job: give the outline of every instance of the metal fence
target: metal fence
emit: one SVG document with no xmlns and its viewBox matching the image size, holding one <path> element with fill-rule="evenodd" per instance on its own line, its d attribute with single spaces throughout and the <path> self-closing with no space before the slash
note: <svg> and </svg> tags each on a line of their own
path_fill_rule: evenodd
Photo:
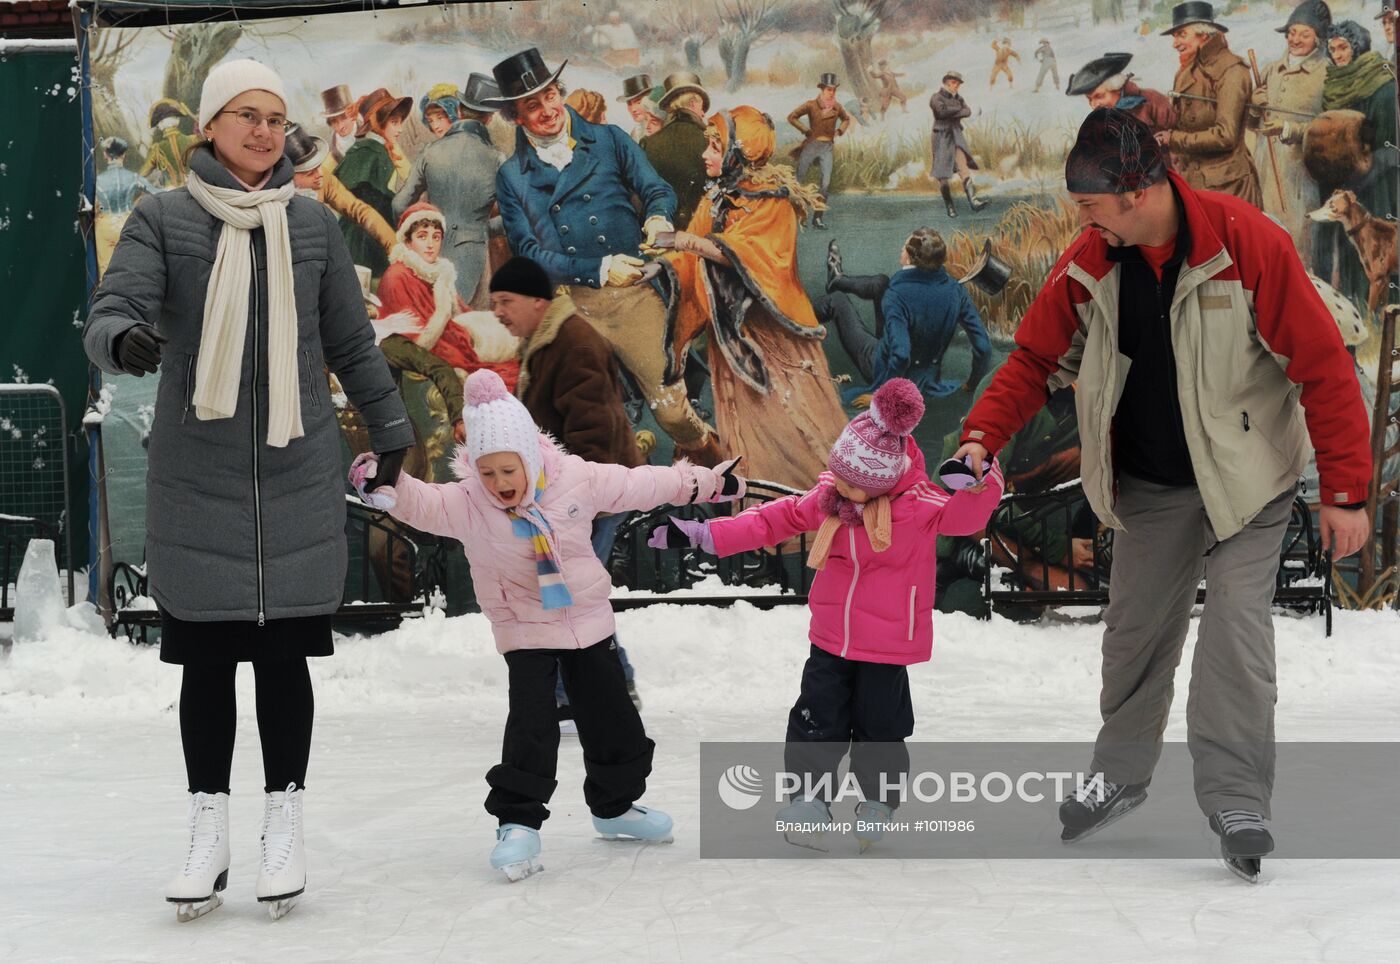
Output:
<svg viewBox="0 0 1400 964">
<path fill-rule="evenodd" d="M 59 568 L 66 572 L 68 605 L 74 602 L 74 588 L 71 527 L 68 512 L 70 486 L 68 425 L 66 409 L 60 392 L 51 384 L 0 384 L 0 571 L 0 620 L 10 621 L 14 614 L 13 587 L 28 543 L 36 537 L 54 540 Z"/>
</svg>

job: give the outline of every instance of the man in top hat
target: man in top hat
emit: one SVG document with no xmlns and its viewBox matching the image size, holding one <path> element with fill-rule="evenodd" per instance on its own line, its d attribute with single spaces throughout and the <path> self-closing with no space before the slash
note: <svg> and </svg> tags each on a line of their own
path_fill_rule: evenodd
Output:
<svg viewBox="0 0 1400 964">
<path fill-rule="evenodd" d="M 1263 209 L 1281 222 L 1288 230 L 1306 266 L 1312 264 L 1311 222 L 1306 215 L 1319 204 L 1319 187 L 1307 173 L 1303 163 L 1303 138 L 1312 117 L 1321 111 L 1324 83 L 1329 63 L 1325 46 L 1332 24 L 1329 6 L 1322 0 L 1303 0 L 1292 12 L 1284 26 L 1276 29 L 1285 35 L 1285 55 L 1263 68 L 1260 84 L 1252 93 L 1248 123 L 1257 131 L 1253 161 L 1259 176 Z"/>
<path fill-rule="evenodd" d="M 294 185 L 298 192 L 321 202 L 342 218 L 356 224 L 378 244 L 386 255 L 397 241 L 393 228 L 375 209 L 350 192 L 334 173 L 327 171 L 325 162 L 329 154 L 329 145 L 323 138 L 313 135 L 299 124 L 288 129 L 285 142 L 285 155 L 294 167 Z"/>
<path fill-rule="evenodd" d="M 973 172 L 976 168 L 961 122 L 972 114 L 971 110 L 959 93 L 964 79 L 959 72 L 950 70 L 943 75 L 941 87 L 930 97 L 930 108 L 935 117 L 931 137 L 932 159 L 932 176 L 938 180 L 947 216 L 953 218 L 957 216 L 949 182 L 954 176 L 959 177 L 972 211 L 977 212 L 987 206 L 987 201 L 978 197 L 972 182 Z"/>
<path fill-rule="evenodd" d="M 655 170 L 674 190 L 677 196 L 676 225 L 686 227 L 703 195 L 707 177 L 702 156 L 709 143 L 705 133 L 710 97 L 696 74 L 679 71 L 665 78 L 660 106 L 667 111 L 668 119 L 660 130 L 641 139 L 641 146 Z"/>
<path fill-rule="evenodd" d="M 1010 37 L 1003 37 L 1000 42 L 994 40 L 991 45 L 996 57 L 989 84 L 989 89 L 994 88 L 996 80 L 1001 73 L 1005 73 L 1008 80 L 1008 86 L 1014 88 L 1014 77 L 1008 61 L 1013 58 L 1019 61 L 1021 57 L 1013 50 Z"/>
<path fill-rule="evenodd" d="M 1032 56 L 1040 63 L 1034 92 L 1039 93 L 1047 73 L 1051 75 L 1054 88 L 1058 89 L 1059 81 L 1056 57 L 1048 38 L 1042 38 Z"/>
<path fill-rule="evenodd" d="M 456 105 L 451 125 L 440 139 L 428 144 L 415 158 L 409 174 L 393 198 L 393 212 L 396 222 L 409 207 L 425 198 L 443 213 L 445 225 L 442 254 L 455 265 L 457 290 L 464 303 L 476 308 L 484 308 L 489 300 L 485 285 L 488 260 L 488 228 L 496 192 L 496 171 L 504 158 L 491 142 L 486 125 L 493 108 L 483 102 L 500 95 L 497 86 L 486 74 L 473 73 Z"/>
<path fill-rule="evenodd" d="M 820 180 L 819 192 L 823 202 L 827 200 L 834 158 L 834 138 L 845 135 L 851 123 L 851 116 L 836 100 L 839 83 L 834 73 L 822 73 L 818 83 L 818 96 L 801 104 L 788 115 L 787 121 L 804 135 L 804 140 L 795 152 L 797 157 L 796 176 L 800 183 L 814 163 L 819 164 Z M 816 210 L 813 219 L 813 228 L 826 229 L 824 210 Z M 800 121 L 804 119 L 808 122 L 805 127 Z"/>
<path fill-rule="evenodd" d="M 349 86 L 342 84 L 322 91 L 320 95 L 324 109 L 319 113 L 331 130 L 327 160 L 327 173 L 332 173 L 355 141 L 355 132 L 358 121 L 355 99 L 351 95 Z"/>
<path fill-rule="evenodd" d="M 1181 62 L 1172 88 L 1178 117 L 1174 131 L 1157 133 L 1156 141 L 1170 149 L 1175 167 L 1191 187 L 1233 194 L 1258 207 L 1262 204 L 1258 174 L 1245 143 L 1245 116 L 1253 85 L 1249 66 L 1229 49 L 1225 34 L 1228 29 L 1214 20 L 1213 6 L 1203 0 L 1189 0 L 1173 8 L 1173 25 L 1161 35 L 1170 35 Z"/>
<path fill-rule="evenodd" d="M 564 65 L 551 72 L 538 51 L 532 47 L 495 65 L 493 72 L 501 94 L 489 103 L 517 127 L 515 152 L 496 172 L 496 194 L 505 231 L 514 253 L 540 263 L 555 284 L 566 285 L 580 313 L 612 344 L 622 365 L 631 373 L 661 428 L 673 438 L 677 454 L 709 466 L 723 459 L 714 432 L 692 409 L 682 379 L 666 384 L 665 334 L 668 306 L 648 278 L 656 273 L 639 256 L 644 246 L 649 251 L 660 233 L 674 231 L 676 193 L 655 171 L 642 149 L 615 125 L 591 125 L 564 104 L 564 86 L 558 81 Z M 641 214 L 632 206 L 634 194 L 640 200 Z"/>
<path fill-rule="evenodd" d="M 185 156 L 189 149 L 200 142 L 200 137 L 182 132 L 180 125 L 186 118 L 193 122 L 195 118 L 184 105 L 173 99 L 164 98 L 153 103 L 149 116 L 149 126 L 153 131 L 154 138 L 146 159 L 139 173 L 144 177 L 155 175 L 162 185 L 168 188 L 183 187 L 187 174 Z"/>
<path fill-rule="evenodd" d="M 947 248 L 942 236 L 931 228 L 921 226 L 906 239 L 899 255 L 899 268 L 891 275 L 845 275 L 836 240 L 828 245 L 826 294 L 813 300 L 814 311 L 821 323 L 835 327 L 843 348 L 866 384 L 842 389 L 846 401 L 874 392 L 890 378 L 901 377 L 913 380 L 927 399 L 942 398 L 961 390 L 970 395 L 985 374 L 992 360 L 990 340 L 983 322 L 966 289 L 945 271 Z M 971 370 L 965 381 L 941 379 L 941 363 L 959 328 L 966 334 L 972 354 Z M 851 296 L 874 302 L 875 330 L 873 334 L 861 323 Z"/>
<path fill-rule="evenodd" d="M 1085 95 L 1091 109 L 1106 107 L 1116 108 L 1130 113 L 1149 128 L 1154 134 L 1171 131 L 1176 126 L 1176 112 L 1170 99 L 1159 91 L 1141 87 L 1126 69 L 1132 58 L 1130 53 L 1108 53 L 1091 61 L 1070 76 L 1066 91 L 1069 96 Z M 1171 159 L 1169 154 L 1164 154 L 1164 160 L 1170 168 Z"/>
<path fill-rule="evenodd" d="M 154 185 L 143 176 L 126 169 L 124 162 L 129 146 L 122 137 L 109 137 L 100 142 L 106 165 L 96 178 L 95 190 L 97 211 L 94 226 L 95 243 L 99 277 L 104 273 L 128 216 L 142 196 L 160 193 L 163 189 Z"/>
<path fill-rule="evenodd" d="M 1381 22 L 1386 43 L 1389 49 L 1385 59 L 1394 60 L 1395 44 L 1395 26 L 1398 14 L 1395 0 L 1382 0 L 1382 9 L 1375 19 Z"/>
<path fill-rule="evenodd" d="M 1321 480 L 1321 537 L 1337 560 L 1357 551 L 1370 536 L 1364 505 L 1371 477 L 1369 427 L 1353 364 L 1287 233 L 1254 205 L 1215 191 L 1199 191 L 1164 165 L 1152 132 L 1124 111 L 1097 108 L 1084 122 L 1066 162 L 1066 185 L 1084 229 L 1063 254 L 1018 326 L 1015 348 L 964 420 L 958 452 L 979 470 L 1057 389 L 1076 384 L 1083 490 L 1099 520 L 1116 530 L 1102 653 L 1099 733 L 1091 770 L 1103 775 L 1102 794 L 1087 785 L 1060 806 L 1064 840 L 1073 840 L 1141 804 L 1158 759 L 1173 694 L 1173 682 L 1202 576 L 1209 590 L 1197 634 L 1186 720 L 1198 804 L 1232 858 L 1257 859 L 1273 849 L 1267 825 L 1274 772 L 1274 707 L 1277 694 L 1271 601 L 1298 477 L 1314 447 Z"/>
<path fill-rule="evenodd" d="M 643 101 L 651 91 L 653 86 L 650 76 L 644 72 L 626 78 L 623 83 L 623 93 L 617 100 L 624 103 L 634 123 L 630 135 L 634 141 L 640 142 L 647 133 L 646 126 L 648 111 Z"/>
<path fill-rule="evenodd" d="M 908 114 L 907 105 L 907 97 L 899 86 L 898 79 L 907 74 L 894 71 L 886 58 L 878 61 L 877 67 L 870 70 L 871 77 L 880 83 L 880 119 L 884 118 L 893 101 L 898 100 L 904 112 Z"/>
</svg>

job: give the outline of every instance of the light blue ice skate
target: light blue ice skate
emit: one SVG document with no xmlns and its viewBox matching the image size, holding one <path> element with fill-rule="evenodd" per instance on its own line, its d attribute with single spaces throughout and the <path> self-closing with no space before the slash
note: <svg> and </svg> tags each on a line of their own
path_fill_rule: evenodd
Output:
<svg viewBox="0 0 1400 964">
<path fill-rule="evenodd" d="M 617 817 L 605 819 L 593 815 L 592 820 L 596 830 L 605 840 L 635 840 L 647 842 L 672 843 L 672 817 L 661 811 L 634 805 L 628 811 Z"/>
<path fill-rule="evenodd" d="M 538 830 L 509 822 L 499 827 L 496 833 L 498 841 L 490 856 L 491 867 L 504 872 L 508 879 L 513 882 L 520 880 L 544 869 L 539 860 L 541 845 Z"/>
<path fill-rule="evenodd" d="M 862 800 L 856 806 L 855 812 L 857 820 L 854 830 L 862 853 L 867 852 L 873 844 L 883 839 L 886 827 L 892 821 L 893 809 L 882 802 Z"/>
<path fill-rule="evenodd" d="M 795 799 L 776 814 L 776 819 L 783 827 L 784 840 L 793 845 L 825 853 L 830 851 L 824 827 L 832 822 L 828 805 L 822 799 L 801 797 Z"/>
</svg>

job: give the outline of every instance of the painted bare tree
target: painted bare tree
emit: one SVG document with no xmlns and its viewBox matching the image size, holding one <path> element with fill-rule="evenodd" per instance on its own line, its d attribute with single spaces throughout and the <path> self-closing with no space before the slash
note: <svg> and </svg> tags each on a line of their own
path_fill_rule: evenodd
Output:
<svg viewBox="0 0 1400 964">
<path fill-rule="evenodd" d="M 90 49 L 90 72 L 94 131 L 99 138 L 119 136 L 134 149 L 145 140 L 132 126 L 128 115 L 117 98 L 114 85 L 116 72 L 130 60 L 132 45 L 139 35 L 133 31 L 105 30 L 92 30 L 89 36 L 93 39 Z M 128 163 L 138 162 L 141 152 L 133 150 L 127 154 Z"/>
<path fill-rule="evenodd" d="M 727 77 L 726 90 L 735 91 L 745 83 L 748 57 L 752 47 L 773 30 L 785 6 L 781 0 L 718 0 L 717 13 L 724 30 L 720 46 Z"/>
<path fill-rule="evenodd" d="M 164 77 L 162 95 L 176 100 L 193 110 L 197 109 L 204 80 L 210 69 L 226 56 L 243 34 L 243 26 L 235 21 L 212 24 L 196 24 L 173 28 L 166 36 L 170 39 L 172 46 Z"/>
<path fill-rule="evenodd" d="M 847 80 L 854 92 L 860 97 L 878 101 L 879 95 L 876 83 L 870 73 L 876 63 L 872 47 L 874 37 L 884 22 L 891 0 L 833 0 L 836 14 L 836 27 Z"/>
<path fill-rule="evenodd" d="M 716 18 L 709 10 L 694 2 L 681 2 L 664 5 L 661 9 L 662 21 L 675 38 L 680 40 L 685 54 L 688 69 L 698 74 L 703 68 L 701 52 L 704 46 L 714 39 L 718 29 Z"/>
</svg>

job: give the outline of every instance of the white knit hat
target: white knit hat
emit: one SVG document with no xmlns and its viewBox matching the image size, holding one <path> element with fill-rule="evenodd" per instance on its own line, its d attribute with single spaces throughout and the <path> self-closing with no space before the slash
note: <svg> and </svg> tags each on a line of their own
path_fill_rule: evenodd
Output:
<svg viewBox="0 0 1400 964">
<path fill-rule="evenodd" d="M 490 369 L 481 369 L 470 374 L 465 383 L 463 420 L 465 428 L 467 453 L 473 467 L 481 456 L 499 452 L 513 452 L 520 456 L 525 467 L 528 486 L 524 505 L 533 502 L 534 490 L 539 478 L 542 463 L 539 429 L 521 401 L 510 394 L 500 376 Z"/>
<path fill-rule="evenodd" d="M 202 132 L 213 119 L 215 115 L 237 96 L 249 90 L 264 90 L 282 99 L 284 112 L 288 101 L 281 77 L 268 66 L 250 59 L 239 59 L 221 63 L 209 72 L 203 84 L 198 114 L 199 127 Z"/>
</svg>

